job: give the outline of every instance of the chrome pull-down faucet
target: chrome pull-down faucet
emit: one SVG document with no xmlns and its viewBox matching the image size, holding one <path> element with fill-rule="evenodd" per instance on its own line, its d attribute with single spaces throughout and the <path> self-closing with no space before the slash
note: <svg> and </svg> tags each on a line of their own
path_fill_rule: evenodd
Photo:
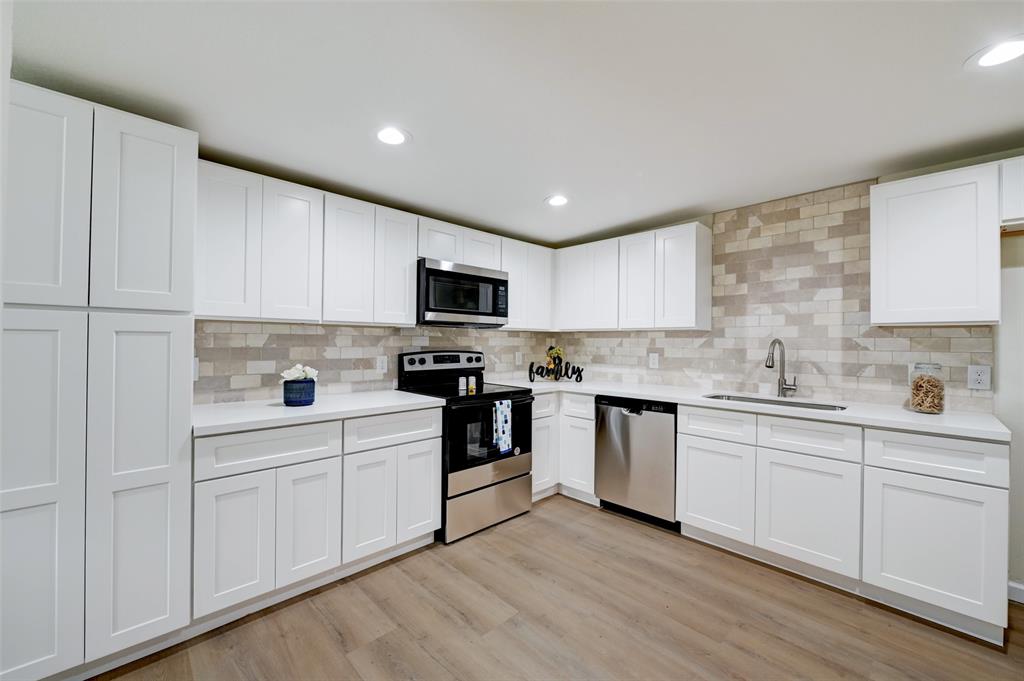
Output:
<svg viewBox="0 0 1024 681">
<path fill-rule="evenodd" d="M 765 367 L 770 369 L 775 367 L 775 350 L 777 346 L 780 350 L 778 388 L 777 395 L 780 397 L 785 397 L 797 391 L 797 380 L 795 374 L 791 383 L 787 382 L 785 376 L 786 356 L 784 344 L 778 337 L 771 341 L 765 363 Z"/>
</svg>

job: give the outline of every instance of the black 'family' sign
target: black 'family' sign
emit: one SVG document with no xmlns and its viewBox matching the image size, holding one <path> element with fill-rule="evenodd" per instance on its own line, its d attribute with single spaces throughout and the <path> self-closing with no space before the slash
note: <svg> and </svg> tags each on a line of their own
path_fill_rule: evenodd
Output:
<svg viewBox="0 0 1024 681">
<path fill-rule="evenodd" d="M 583 379 L 583 368 L 577 365 L 573 365 L 559 357 L 555 357 L 552 361 L 554 366 L 550 367 L 545 365 L 537 366 L 532 361 L 529 368 L 529 378 L 532 383 L 535 379 L 535 377 L 550 378 L 557 381 L 563 378 L 581 383 Z"/>
</svg>

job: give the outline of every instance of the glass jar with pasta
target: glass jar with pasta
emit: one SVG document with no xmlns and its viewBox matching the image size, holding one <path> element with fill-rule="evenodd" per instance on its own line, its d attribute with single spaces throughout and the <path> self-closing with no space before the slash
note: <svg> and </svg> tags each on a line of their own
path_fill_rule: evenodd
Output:
<svg viewBox="0 0 1024 681">
<path fill-rule="evenodd" d="M 941 365 L 937 363 L 929 363 L 919 362 L 914 364 L 911 376 L 911 393 L 910 406 L 915 411 L 928 414 L 938 414 L 944 412 L 945 387 Z"/>
</svg>

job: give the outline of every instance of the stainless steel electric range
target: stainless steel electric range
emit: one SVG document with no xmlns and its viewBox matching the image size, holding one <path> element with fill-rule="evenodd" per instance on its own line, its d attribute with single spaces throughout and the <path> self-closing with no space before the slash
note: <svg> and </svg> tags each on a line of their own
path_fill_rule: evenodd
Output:
<svg viewBox="0 0 1024 681">
<path fill-rule="evenodd" d="M 532 393 L 530 389 L 484 382 L 484 354 L 476 351 L 453 350 L 403 353 L 398 358 L 398 390 L 445 398 L 443 429 L 443 496 L 442 527 L 437 534 L 437 540 L 449 543 L 504 520 L 528 511 L 532 504 Z M 498 403 L 507 399 L 511 406 L 511 443 L 502 451 L 495 429 Z M 476 389 L 473 395 L 470 388 L 474 383 Z"/>
</svg>

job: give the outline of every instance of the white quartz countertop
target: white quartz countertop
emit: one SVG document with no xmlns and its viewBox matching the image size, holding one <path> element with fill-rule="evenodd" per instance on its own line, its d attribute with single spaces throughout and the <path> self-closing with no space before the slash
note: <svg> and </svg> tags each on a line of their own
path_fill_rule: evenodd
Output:
<svg viewBox="0 0 1024 681">
<path fill-rule="evenodd" d="M 199 437 L 242 431 L 342 419 L 388 413 L 392 413 L 445 406 L 443 399 L 394 390 L 381 390 L 340 394 L 318 394 L 314 404 L 306 407 L 287 407 L 279 400 L 237 402 L 197 405 L 192 410 L 193 435 Z"/>
<path fill-rule="evenodd" d="M 709 399 L 703 396 L 711 392 L 680 386 L 673 386 L 600 382 L 538 381 L 531 383 L 527 380 L 501 380 L 503 384 L 532 388 L 535 394 L 558 392 L 592 395 L 603 395 L 670 402 L 692 406 L 789 417 L 940 435 L 1005 442 L 1009 442 L 1011 438 L 1010 430 L 992 414 L 958 411 L 951 411 L 937 415 L 922 414 L 900 406 L 825 400 L 816 401 L 837 404 L 847 407 L 844 411 L 823 411 L 793 406 L 783 406 Z M 798 398 L 784 398 L 795 404 L 805 400 Z M 756 396 L 775 399 L 765 394 Z M 714 391 L 726 395 L 729 391 Z"/>
</svg>

